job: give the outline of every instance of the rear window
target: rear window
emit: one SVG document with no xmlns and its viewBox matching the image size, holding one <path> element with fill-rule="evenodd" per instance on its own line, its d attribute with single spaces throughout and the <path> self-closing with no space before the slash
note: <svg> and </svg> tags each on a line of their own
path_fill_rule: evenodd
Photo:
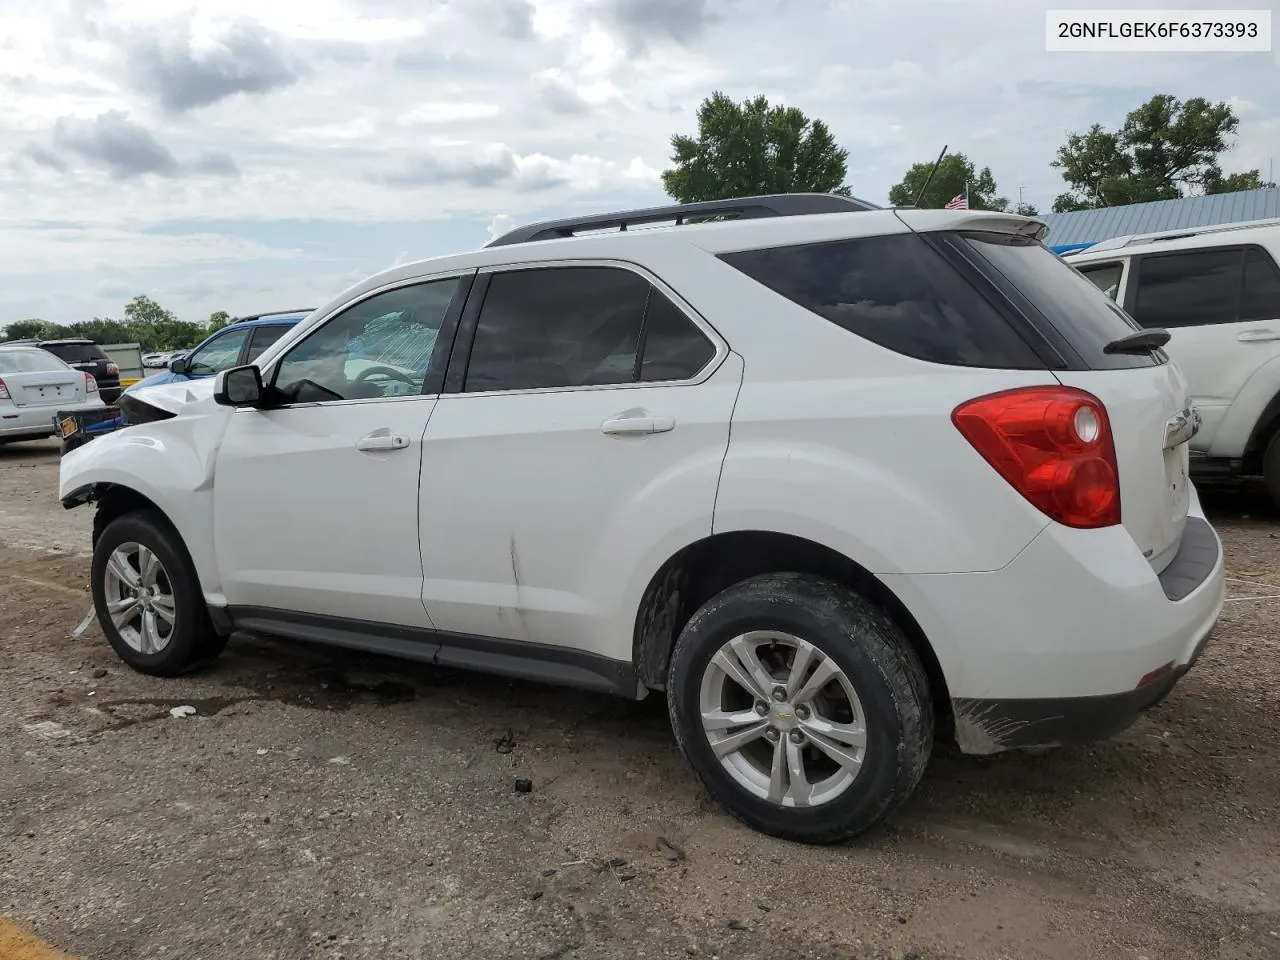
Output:
<svg viewBox="0 0 1280 960">
<path fill-rule="evenodd" d="M 1093 283 L 1038 241 L 1029 238 L 987 233 L 967 235 L 965 242 L 978 257 L 1004 279 L 1007 291 L 1024 310 L 1038 312 L 1060 338 L 1077 353 L 1089 369 L 1127 368 L 1160 364 L 1166 359 L 1159 351 L 1140 354 L 1106 354 L 1103 349 L 1108 343 L 1131 334 L 1140 329 L 1134 320 L 1112 301 Z"/>
<path fill-rule="evenodd" d="M 69 363 L 83 363 L 110 359 L 107 353 L 99 346 L 95 344 L 46 344 L 41 347 Z"/>
<path fill-rule="evenodd" d="M 39 372 L 68 371 L 67 366 L 43 350 L 24 350 L 0 351 L 0 375 Z"/>
<path fill-rule="evenodd" d="M 851 332 L 898 353 L 934 363 L 973 367 L 1016 369 L 1042 369 L 1046 366 L 1003 314 L 918 234 L 901 234 L 745 251 L 721 255 L 722 260 L 779 294 Z"/>
</svg>

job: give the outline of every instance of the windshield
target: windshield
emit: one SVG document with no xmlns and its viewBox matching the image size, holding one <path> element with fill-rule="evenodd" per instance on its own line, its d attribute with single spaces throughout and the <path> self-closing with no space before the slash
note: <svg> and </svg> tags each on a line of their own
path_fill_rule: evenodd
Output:
<svg viewBox="0 0 1280 960">
<path fill-rule="evenodd" d="M 42 350 L 12 350 L 0 351 L 0 375 L 39 372 L 65 372 L 69 370 L 68 366 L 56 357 Z"/>
</svg>

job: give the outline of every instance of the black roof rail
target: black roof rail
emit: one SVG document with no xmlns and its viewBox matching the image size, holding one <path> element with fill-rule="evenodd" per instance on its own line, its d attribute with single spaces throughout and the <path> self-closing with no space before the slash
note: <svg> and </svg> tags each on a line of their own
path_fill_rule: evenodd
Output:
<svg viewBox="0 0 1280 960">
<path fill-rule="evenodd" d="M 486 245 L 490 247 L 520 243 L 572 237 L 579 232 L 612 228 L 625 231 L 632 225 L 674 220 L 678 226 L 691 217 L 711 215 L 730 215 L 734 219 L 745 219 L 870 211 L 881 208 L 866 201 L 837 194 L 795 193 L 766 195 L 690 203 L 541 222 L 519 227 L 496 238 Z"/>
</svg>

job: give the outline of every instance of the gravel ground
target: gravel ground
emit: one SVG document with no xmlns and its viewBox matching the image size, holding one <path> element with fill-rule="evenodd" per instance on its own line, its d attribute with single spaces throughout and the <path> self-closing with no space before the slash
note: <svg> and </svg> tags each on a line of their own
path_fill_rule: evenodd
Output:
<svg viewBox="0 0 1280 960">
<path fill-rule="evenodd" d="M 842 848 L 808 848 L 764 838 L 735 823 L 708 798 L 677 753 L 659 699 L 638 703 L 252 638 L 237 638 L 212 669 L 176 682 L 145 678 L 120 667 L 95 624 L 78 640 L 70 636 L 88 608 L 87 511 L 64 512 L 56 502 L 57 449 L 52 443 L 0 446 L 0 913 L 68 952 L 96 960 L 270 958 L 601 958 L 672 957 L 972 960 L 1276 958 L 1280 955 L 1280 734 L 1276 682 L 1280 616 L 1280 593 L 1280 524 L 1256 493 L 1236 489 L 1204 494 L 1226 545 L 1232 600 L 1202 661 L 1166 702 L 1113 742 L 1038 755 L 967 759 L 942 741 L 915 798 L 880 833 Z M 176 719 L 171 707 L 195 706 L 195 716 Z M 514 792 L 515 778 L 531 779 L 532 793 Z"/>
</svg>

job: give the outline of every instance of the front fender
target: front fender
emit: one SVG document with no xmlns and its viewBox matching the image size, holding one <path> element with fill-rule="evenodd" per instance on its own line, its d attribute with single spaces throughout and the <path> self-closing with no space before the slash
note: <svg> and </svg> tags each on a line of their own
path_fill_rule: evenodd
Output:
<svg viewBox="0 0 1280 960">
<path fill-rule="evenodd" d="M 70 509 L 111 486 L 126 488 L 153 502 L 176 528 L 192 558 L 205 596 L 221 592 L 213 540 L 213 469 L 220 440 L 230 416 L 230 409 L 216 408 L 207 412 L 131 426 L 101 437 L 64 455 L 59 470 L 59 499 Z"/>
</svg>

